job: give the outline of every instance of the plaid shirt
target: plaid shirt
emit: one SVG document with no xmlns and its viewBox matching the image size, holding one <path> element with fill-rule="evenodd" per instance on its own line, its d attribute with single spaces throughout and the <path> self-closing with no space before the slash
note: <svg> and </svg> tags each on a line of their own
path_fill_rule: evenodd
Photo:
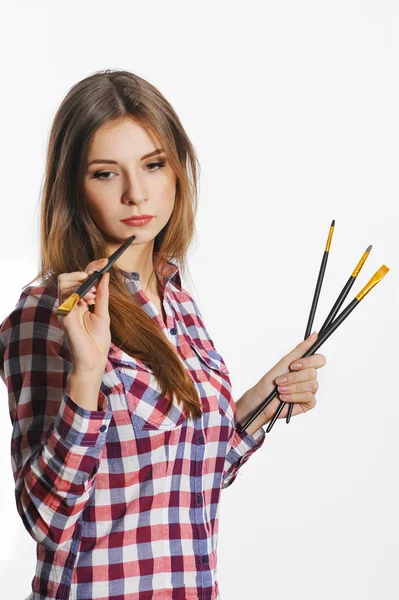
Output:
<svg viewBox="0 0 399 600">
<path fill-rule="evenodd" d="M 174 345 L 198 392 L 204 413 L 200 419 L 189 419 L 174 397 L 171 411 L 166 417 L 162 412 L 167 405 L 167 398 L 161 396 L 159 385 L 148 365 L 124 352 L 112 342 L 98 397 L 98 411 L 81 408 L 66 392 L 67 376 L 72 364 L 60 317 L 53 314 L 58 306 L 57 287 L 31 286 L 23 291 L 16 306 L 0 325 L 0 374 L 7 387 L 12 428 L 11 457 L 17 508 L 26 529 L 37 543 L 37 566 L 28 600 L 157 600 L 220 600 L 217 576 L 217 546 L 220 492 L 235 480 L 239 469 L 264 442 L 266 432 L 262 427 L 252 435 L 236 430 L 236 415 L 228 369 L 206 330 L 199 308 L 190 294 L 182 288 L 179 268 L 169 260 L 156 275 L 163 280 L 166 323 L 142 289 L 138 273 L 124 271 L 129 291 L 137 297 L 143 309 L 160 327 Z"/>
</svg>

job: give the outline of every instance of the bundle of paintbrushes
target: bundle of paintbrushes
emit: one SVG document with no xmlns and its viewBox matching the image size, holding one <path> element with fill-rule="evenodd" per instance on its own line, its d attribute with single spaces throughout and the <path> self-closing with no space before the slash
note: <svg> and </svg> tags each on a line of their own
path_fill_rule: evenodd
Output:
<svg viewBox="0 0 399 600">
<path fill-rule="evenodd" d="M 302 357 L 312 356 L 345 319 L 375 285 L 380 282 L 389 270 L 388 266 L 382 265 L 369 281 L 346 308 L 334 319 L 338 311 L 346 298 L 366 260 L 373 246 L 369 245 L 343 288 L 318 334 L 318 339 Z M 328 259 L 330 247 L 335 225 L 335 220 L 333 220 L 330 227 L 329 233 L 320 268 L 304 338 L 305 340 L 310 335 Z M 242 425 L 238 424 L 237 427 L 240 431 L 246 430 L 258 416 L 278 394 L 277 386 L 258 408 L 252 416 Z M 287 403 L 280 399 L 280 405 L 269 424 L 266 431 L 268 434 Z M 290 403 L 286 421 L 287 425 L 290 421 L 294 403 Z"/>
</svg>

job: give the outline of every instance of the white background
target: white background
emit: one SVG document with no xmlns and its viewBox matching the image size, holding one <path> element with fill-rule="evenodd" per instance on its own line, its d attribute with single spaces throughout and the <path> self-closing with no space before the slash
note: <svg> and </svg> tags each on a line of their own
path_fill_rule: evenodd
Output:
<svg viewBox="0 0 399 600">
<path fill-rule="evenodd" d="M 313 330 L 319 328 L 368 244 L 374 246 L 346 302 L 345 307 L 383 263 L 391 269 L 320 349 L 328 363 L 318 371 L 319 390 L 315 409 L 290 421 L 278 420 L 262 447 L 241 470 L 234 484 L 222 493 L 218 550 L 218 574 L 222 600 L 255 598 L 281 600 L 393 600 L 398 598 L 398 424 L 399 406 L 398 383 L 398 164 L 399 158 L 398 3 L 385 0 L 201 2 L 37 2 L 2 3 L 1 186 L 1 276 L 0 321 L 13 309 L 23 286 L 36 275 L 39 258 L 39 203 L 48 133 L 57 107 L 72 85 L 97 70 L 108 68 L 127 69 L 152 82 L 174 106 L 198 153 L 201 165 L 200 203 L 196 238 L 188 255 L 192 280 L 187 286 L 195 295 L 211 336 L 230 369 L 236 399 L 303 339 L 317 276 L 332 218 L 337 222 Z M 6 387 L 0 384 L 1 515 L 0 574 L 7 597 L 20 600 L 28 594 L 35 567 L 35 543 L 26 532 L 16 510 L 10 458 L 11 423 L 8 412 Z"/>
</svg>

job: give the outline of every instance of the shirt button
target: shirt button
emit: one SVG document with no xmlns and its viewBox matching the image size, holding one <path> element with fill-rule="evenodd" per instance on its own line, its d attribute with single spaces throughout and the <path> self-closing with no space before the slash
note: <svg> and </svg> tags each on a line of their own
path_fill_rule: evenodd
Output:
<svg viewBox="0 0 399 600">
<path fill-rule="evenodd" d="M 203 436 L 201 436 L 203 435 L 199 436 L 199 442 L 200 444 L 204 444 L 205 442 L 205 440 Z"/>
<path fill-rule="evenodd" d="M 199 505 L 202 505 L 202 498 L 201 494 L 198 494 L 197 496 L 197 500 Z"/>
<path fill-rule="evenodd" d="M 175 335 L 177 333 L 177 329 L 174 327 L 170 329 L 170 333 L 173 335 Z"/>
<path fill-rule="evenodd" d="M 202 557 L 202 561 L 205 563 L 208 563 L 209 562 L 209 558 L 208 555 L 203 555 Z"/>
<path fill-rule="evenodd" d="M 100 428 L 101 433 L 102 432 L 106 430 L 106 425 L 102 425 Z"/>
</svg>

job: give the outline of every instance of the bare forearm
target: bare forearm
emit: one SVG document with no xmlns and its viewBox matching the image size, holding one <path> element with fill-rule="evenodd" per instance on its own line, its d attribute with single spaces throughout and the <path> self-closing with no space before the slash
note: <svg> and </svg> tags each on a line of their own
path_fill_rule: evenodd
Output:
<svg viewBox="0 0 399 600">
<path fill-rule="evenodd" d="M 99 410 L 98 405 L 98 397 L 101 385 L 102 377 L 91 379 L 82 375 L 69 372 L 67 379 L 67 392 L 75 403 L 83 408 L 96 411 Z"/>
<path fill-rule="evenodd" d="M 260 402 L 256 400 L 252 387 L 243 394 L 243 395 L 236 403 L 236 408 L 237 420 L 241 425 L 245 423 L 248 418 L 253 414 L 258 407 Z M 261 427 L 265 425 L 269 421 L 266 421 L 263 413 L 261 413 L 251 424 L 245 431 L 251 435 Z"/>
</svg>

